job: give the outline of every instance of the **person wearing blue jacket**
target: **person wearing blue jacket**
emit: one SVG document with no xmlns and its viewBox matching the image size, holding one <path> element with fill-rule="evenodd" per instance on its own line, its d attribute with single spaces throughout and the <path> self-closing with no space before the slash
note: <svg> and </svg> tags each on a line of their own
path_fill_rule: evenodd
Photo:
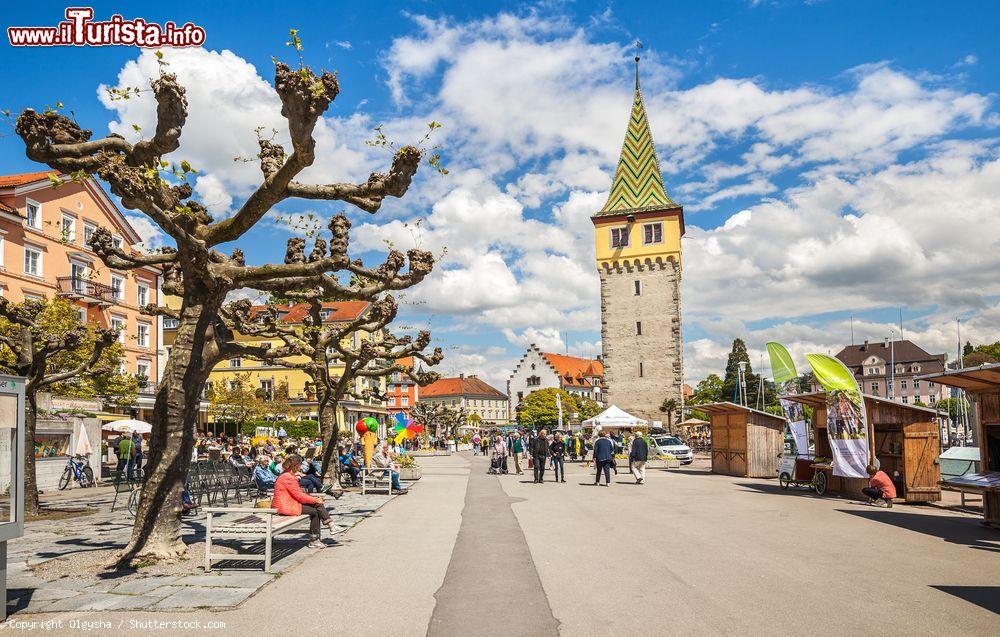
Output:
<svg viewBox="0 0 1000 637">
<path fill-rule="evenodd" d="M 603 429 L 599 432 L 597 440 L 594 443 L 593 456 L 596 466 L 595 485 L 599 484 L 602 471 L 605 477 L 605 482 L 604 486 L 610 486 L 610 473 L 611 467 L 614 457 L 614 445 L 611 440 L 607 437 L 607 432 Z"/>
</svg>

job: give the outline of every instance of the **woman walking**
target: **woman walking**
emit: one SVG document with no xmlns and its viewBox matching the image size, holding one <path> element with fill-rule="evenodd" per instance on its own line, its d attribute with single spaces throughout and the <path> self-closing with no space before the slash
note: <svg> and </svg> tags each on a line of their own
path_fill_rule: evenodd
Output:
<svg viewBox="0 0 1000 637">
<path fill-rule="evenodd" d="M 549 448 L 550 453 L 552 458 L 555 475 L 555 481 L 565 483 L 565 462 L 566 444 L 563 439 L 563 435 L 558 432 L 554 434 L 554 438 Z"/>
</svg>

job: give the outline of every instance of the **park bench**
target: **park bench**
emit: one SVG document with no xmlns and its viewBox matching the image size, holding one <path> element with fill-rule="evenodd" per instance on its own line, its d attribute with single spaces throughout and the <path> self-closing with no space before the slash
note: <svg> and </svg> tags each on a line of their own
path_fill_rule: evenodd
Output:
<svg viewBox="0 0 1000 637">
<path fill-rule="evenodd" d="M 279 516 L 276 509 L 262 509 L 246 507 L 209 507 L 204 509 L 207 514 L 206 524 L 205 553 L 204 571 L 209 572 L 213 561 L 238 559 L 264 562 L 264 573 L 271 573 L 272 549 L 272 540 L 277 535 L 294 530 L 303 530 L 308 532 L 309 515 L 287 516 Z M 218 539 L 265 540 L 265 551 L 263 556 L 249 553 L 219 554 L 212 554 L 212 542 Z M 241 518 L 220 520 L 215 518 L 215 514 L 246 514 Z"/>
<path fill-rule="evenodd" d="M 389 495 L 392 495 L 391 467 L 362 467 L 359 469 L 361 481 L 361 491 L 362 495 L 366 494 L 367 490 L 387 490 Z"/>
</svg>

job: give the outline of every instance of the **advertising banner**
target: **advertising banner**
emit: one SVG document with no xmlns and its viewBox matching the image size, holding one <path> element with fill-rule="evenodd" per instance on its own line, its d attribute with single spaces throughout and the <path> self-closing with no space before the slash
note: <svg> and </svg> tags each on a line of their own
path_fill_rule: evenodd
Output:
<svg viewBox="0 0 1000 637">
<path fill-rule="evenodd" d="M 777 342 L 768 342 L 766 346 L 769 355 L 772 375 L 786 421 L 787 426 L 792 435 L 795 447 L 795 456 L 808 456 L 808 431 L 803 405 L 797 402 L 782 399 L 782 397 L 796 392 L 796 380 L 798 376 L 793 360 L 785 347 Z"/>
<path fill-rule="evenodd" d="M 867 467 L 870 461 L 868 430 L 864 401 L 854 376 L 839 359 L 821 354 L 808 354 L 806 357 L 820 383 L 826 391 L 827 419 L 827 433 L 833 456 L 833 475 L 852 478 L 868 478 Z"/>
</svg>

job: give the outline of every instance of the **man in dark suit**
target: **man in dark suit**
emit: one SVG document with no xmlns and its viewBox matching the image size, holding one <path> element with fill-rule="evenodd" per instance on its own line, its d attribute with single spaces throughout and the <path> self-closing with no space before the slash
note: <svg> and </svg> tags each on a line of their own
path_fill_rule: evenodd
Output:
<svg viewBox="0 0 1000 637">
<path fill-rule="evenodd" d="M 607 436 L 607 432 L 602 429 L 599 433 L 594 445 L 593 455 L 596 467 L 595 485 L 599 484 L 602 471 L 605 477 L 605 486 L 609 486 L 610 482 L 610 471 L 614 456 L 614 444 Z"/>
<path fill-rule="evenodd" d="M 533 462 L 534 483 L 543 483 L 548 451 L 547 430 L 543 429 L 539 431 L 537 436 L 531 440 L 529 447 Z"/>
<path fill-rule="evenodd" d="M 636 479 L 636 484 L 643 484 L 645 475 L 645 466 L 648 459 L 648 445 L 645 439 L 642 435 L 637 435 L 631 444 L 629 459 L 632 468 L 632 472 Z"/>
</svg>

